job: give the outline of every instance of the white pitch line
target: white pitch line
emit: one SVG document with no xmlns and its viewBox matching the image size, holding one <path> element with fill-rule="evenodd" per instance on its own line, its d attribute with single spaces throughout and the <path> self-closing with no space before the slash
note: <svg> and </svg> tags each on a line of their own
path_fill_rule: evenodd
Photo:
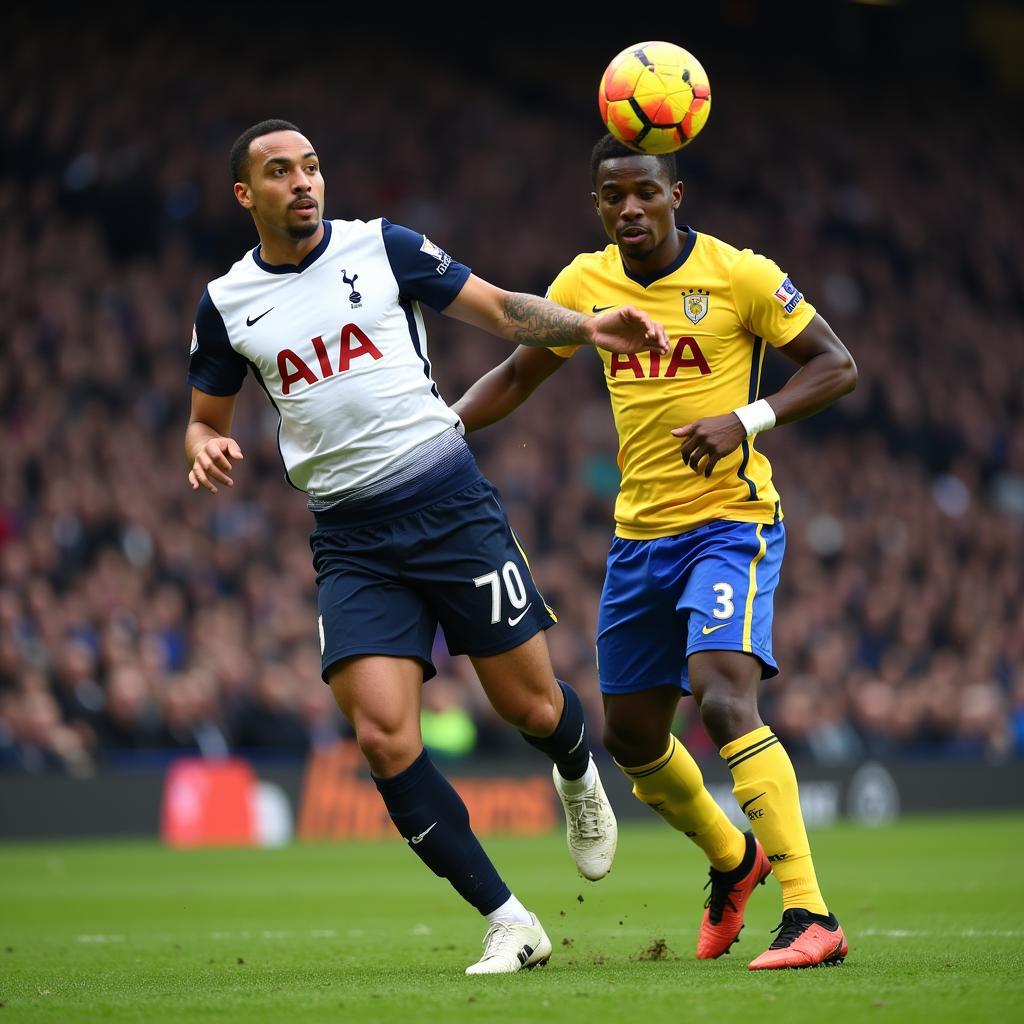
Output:
<svg viewBox="0 0 1024 1024">
<path fill-rule="evenodd" d="M 311 929 L 308 933 L 283 930 L 264 930 L 258 933 L 247 931 L 234 932 L 230 931 L 213 931 L 209 933 L 209 938 L 216 941 L 227 941 L 248 940 L 254 938 L 270 941 L 287 940 L 308 934 L 311 938 L 322 939 L 335 939 L 339 933 L 333 929 Z M 81 934 L 76 937 L 77 942 L 84 944 L 104 944 L 125 942 L 128 937 L 124 934 Z M 166 933 L 134 936 L 147 941 L 169 941 L 182 937 Z M 366 933 L 362 930 L 352 929 L 347 934 L 351 937 L 361 937 Z M 418 932 L 418 934 L 427 934 L 429 932 Z"/>
<path fill-rule="evenodd" d="M 1019 938 L 1024 937 L 1024 930 L 985 930 L 971 929 L 955 931 L 906 930 L 886 929 L 867 929 L 856 933 L 860 937 L 918 938 L 922 937 L 963 938 Z"/>
<path fill-rule="evenodd" d="M 283 940 L 298 937 L 307 933 L 284 930 L 264 930 L 255 935 L 248 931 L 239 932 L 221 931 L 210 932 L 210 938 L 216 940 L 227 940 L 248 939 L 252 937 L 268 940 Z M 337 932 L 333 929 L 312 929 L 307 934 L 313 938 L 328 939 L 337 937 Z M 353 934 L 363 935 L 363 932 L 349 932 Z"/>
</svg>

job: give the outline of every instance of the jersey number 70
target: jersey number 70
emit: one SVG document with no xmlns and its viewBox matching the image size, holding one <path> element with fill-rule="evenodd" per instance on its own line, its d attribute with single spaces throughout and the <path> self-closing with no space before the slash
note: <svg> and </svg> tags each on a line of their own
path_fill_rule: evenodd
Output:
<svg viewBox="0 0 1024 1024">
<path fill-rule="evenodd" d="M 511 605 L 517 610 L 525 608 L 527 604 L 527 593 L 519 569 L 513 561 L 506 561 L 499 573 L 504 582 L 506 594 Z M 501 588 L 498 569 L 477 577 L 473 581 L 476 588 L 491 586 L 491 624 L 497 624 L 501 618 Z"/>
</svg>

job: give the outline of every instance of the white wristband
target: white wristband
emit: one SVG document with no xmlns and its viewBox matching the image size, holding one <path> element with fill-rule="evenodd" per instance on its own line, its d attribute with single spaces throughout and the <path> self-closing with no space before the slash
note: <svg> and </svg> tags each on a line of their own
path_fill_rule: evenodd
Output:
<svg viewBox="0 0 1024 1024">
<path fill-rule="evenodd" d="M 748 437 L 763 431 L 769 430 L 775 426 L 776 418 L 774 410 L 766 400 L 760 399 L 750 404 L 733 410 L 745 429 Z"/>
</svg>

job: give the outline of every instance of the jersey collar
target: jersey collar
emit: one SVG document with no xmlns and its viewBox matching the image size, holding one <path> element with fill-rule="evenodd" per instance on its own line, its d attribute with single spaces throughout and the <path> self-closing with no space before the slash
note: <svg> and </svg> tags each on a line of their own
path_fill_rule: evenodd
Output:
<svg viewBox="0 0 1024 1024">
<path fill-rule="evenodd" d="M 692 251 L 697 239 L 697 234 L 689 225 L 684 225 L 687 236 L 679 255 L 667 266 L 650 275 L 635 275 L 622 263 L 623 272 L 627 278 L 641 285 L 645 289 L 657 281 L 675 272 L 685 263 Z"/>
<path fill-rule="evenodd" d="M 323 220 L 324 231 L 323 237 L 316 247 L 307 254 L 299 264 L 290 264 L 272 265 L 265 262 L 260 255 L 260 244 L 252 250 L 253 261 L 263 270 L 269 273 L 278 274 L 301 273 L 314 263 L 325 251 L 330 241 L 332 228 L 330 220 Z"/>
</svg>

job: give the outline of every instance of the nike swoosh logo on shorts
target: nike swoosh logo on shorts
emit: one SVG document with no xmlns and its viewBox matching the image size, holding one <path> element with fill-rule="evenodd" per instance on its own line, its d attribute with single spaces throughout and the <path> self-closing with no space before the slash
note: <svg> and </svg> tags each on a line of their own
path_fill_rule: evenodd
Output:
<svg viewBox="0 0 1024 1024">
<path fill-rule="evenodd" d="M 270 307 L 269 309 L 255 317 L 251 319 L 247 317 L 246 322 L 247 327 L 251 327 L 270 312 L 275 307 Z"/>
<path fill-rule="evenodd" d="M 710 627 L 710 628 L 705 624 L 702 629 L 702 634 L 707 635 L 730 624 L 731 623 L 727 622 Z"/>
<path fill-rule="evenodd" d="M 532 606 L 532 601 L 519 615 L 514 618 L 509 617 L 507 621 L 509 626 L 515 626 L 520 622 Z"/>
<path fill-rule="evenodd" d="M 411 844 L 416 845 L 422 842 L 429 832 L 436 826 L 437 822 L 435 821 L 434 823 L 421 833 L 413 837 L 409 840 Z"/>
</svg>

